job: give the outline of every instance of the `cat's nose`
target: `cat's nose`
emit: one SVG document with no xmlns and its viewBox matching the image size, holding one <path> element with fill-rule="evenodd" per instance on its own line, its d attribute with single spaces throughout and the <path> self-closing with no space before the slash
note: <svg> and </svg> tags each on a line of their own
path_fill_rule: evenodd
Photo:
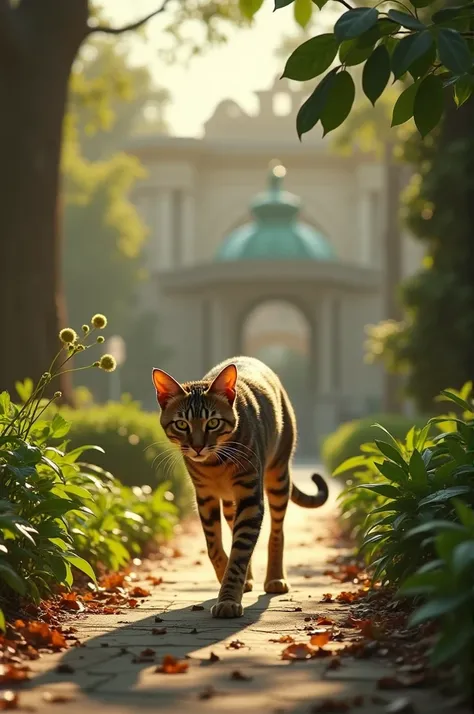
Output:
<svg viewBox="0 0 474 714">
<path fill-rule="evenodd" d="M 201 446 L 195 446 L 193 447 L 197 455 L 199 455 L 203 449 L 205 447 Z"/>
</svg>

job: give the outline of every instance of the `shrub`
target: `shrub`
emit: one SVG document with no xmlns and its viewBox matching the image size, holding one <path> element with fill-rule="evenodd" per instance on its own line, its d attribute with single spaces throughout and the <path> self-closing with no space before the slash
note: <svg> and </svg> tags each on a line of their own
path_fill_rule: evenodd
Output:
<svg viewBox="0 0 474 714">
<path fill-rule="evenodd" d="M 88 461 L 112 473 L 125 486 L 154 486 L 170 481 L 169 488 L 173 493 L 180 508 L 186 507 L 189 497 L 189 483 L 183 462 L 178 452 L 171 447 L 160 426 L 158 414 L 143 412 L 138 403 L 125 399 L 121 402 L 90 406 L 79 409 L 63 408 L 59 412 L 72 425 L 68 436 L 70 448 L 74 449 L 79 445 L 92 443 L 101 447 L 101 451 L 95 450 L 88 455 Z"/>
<path fill-rule="evenodd" d="M 60 331 L 61 348 L 49 369 L 35 386 L 30 379 L 17 387 L 22 404 L 14 404 L 7 392 L 0 393 L 0 629 L 5 629 L 5 619 L 2 607 L 21 597 L 36 603 L 56 586 L 71 587 L 75 568 L 95 581 L 94 568 L 118 569 L 140 551 L 144 543 L 156 535 L 169 535 L 177 513 L 176 507 L 170 501 L 166 482 L 152 494 L 150 489 L 126 488 L 110 474 L 96 465 L 81 462 L 82 454 L 88 450 L 101 451 L 97 446 L 81 446 L 68 451 L 67 437 L 70 425 L 59 412 L 53 413 L 51 405 L 61 395 L 57 391 L 50 400 L 43 398 L 55 377 L 69 369 L 71 357 L 92 347 L 89 338 L 94 331 L 106 325 L 106 317 L 95 315 L 90 326 L 84 326 L 81 340 L 73 329 L 67 328 Z M 110 371 L 114 369 L 114 359 L 101 360 L 88 366 Z"/>
<path fill-rule="evenodd" d="M 412 625 L 428 619 L 440 619 L 441 633 L 432 651 L 433 663 L 437 665 L 448 662 L 464 665 L 457 672 L 467 688 L 471 686 L 473 670 L 474 626 L 472 615 L 474 604 L 473 574 L 474 556 L 474 408 L 471 397 L 472 384 L 467 384 L 461 391 L 445 390 L 440 399 L 450 401 L 462 414 L 461 418 L 452 412 L 445 416 L 431 419 L 423 429 L 412 427 L 403 444 L 379 426 L 380 440 L 362 447 L 363 453 L 349 459 L 336 470 L 334 476 L 349 470 L 354 475 L 355 485 L 349 485 L 341 496 L 343 510 L 354 526 L 358 518 L 357 535 L 374 579 L 400 586 L 404 595 L 423 595 L 428 599 L 413 616 Z M 437 436 L 429 437 L 431 425 L 442 431 Z"/>
<path fill-rule="evenodd" d="M 324 439 L 321 449 L 321 456 L 324 465 L 330 474 L 339 466 L 348 459 L 359 454 L 361 445 L 375 440 L 378 436 L 377 429 L 373 424 L 380 424 L 384 427 L 397 439 L 404 439 L 414 423 L 418 426 L 422 427 L 426 420 L 422 418 L 413 420 L 403 415 L 389 414 L 381 414 L 347 422 L 338 427 L 335 431 Z"/>
</svg>

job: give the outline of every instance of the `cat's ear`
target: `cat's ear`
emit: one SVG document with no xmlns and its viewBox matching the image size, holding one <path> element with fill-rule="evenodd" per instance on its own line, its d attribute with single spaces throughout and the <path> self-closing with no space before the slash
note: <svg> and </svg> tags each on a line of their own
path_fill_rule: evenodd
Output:
<svg viewBox="0 0 474 714">
<path fill-rule="evenodd" d="M 223 369 L 214 380 L 208 390 L 211 393 L 215 393 L 224 395 L 232 406 L 236 395 L 237 368 L 235 364 L 232 363 L 223 368 Z"/>
<path fill-rule="evenodd" d="M 170 375 L 166 372 L 160 369 L 155 368 L 152 372 L 152 378 L 156 391 L 158 403 L 160 404 L 161 408 L 165 408 L 170 399 L 177 396 L 186 394 L 181 385 Z"/>
</svg>

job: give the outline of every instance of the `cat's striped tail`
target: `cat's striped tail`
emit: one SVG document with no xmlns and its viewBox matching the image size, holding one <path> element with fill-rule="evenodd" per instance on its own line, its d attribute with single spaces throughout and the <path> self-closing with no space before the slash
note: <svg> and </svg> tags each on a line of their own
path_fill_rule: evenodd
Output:
<svg viewBox="0 0 474 714">
<path fill-rule="evenodd" d="M 301 507 L 310 509 L 319 507 L 325 504 L 328 499 L 329 493 L 327 482 L 325 480 L 320 474 L 312 474 L 312 480 L 318 488 L 318 492 L 315 496 L 306 494 L 299 489 L 294 483 L 292 484 L 291 499 L 292 501 Z"/>
</svg>

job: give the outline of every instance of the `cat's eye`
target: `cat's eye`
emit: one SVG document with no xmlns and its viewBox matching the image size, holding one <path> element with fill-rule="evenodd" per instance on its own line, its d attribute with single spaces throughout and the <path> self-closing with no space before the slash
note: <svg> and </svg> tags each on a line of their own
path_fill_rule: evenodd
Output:
<svg viewBox="0 0 474 714">
<path fill-rule="evenodd" d="M 174 422 L 177 429 L 182 431 L 186 431 L 188 428 L 188 423 L 184 420 L 177 420 Z"/>
<path fill-rule="evenodd" d="M 217 429 L 220 424 L 220 419 L 216 418 L 212 418 L 208 420 L 207 424 L 207 428 L 211 430 Z"/>
</svg>

